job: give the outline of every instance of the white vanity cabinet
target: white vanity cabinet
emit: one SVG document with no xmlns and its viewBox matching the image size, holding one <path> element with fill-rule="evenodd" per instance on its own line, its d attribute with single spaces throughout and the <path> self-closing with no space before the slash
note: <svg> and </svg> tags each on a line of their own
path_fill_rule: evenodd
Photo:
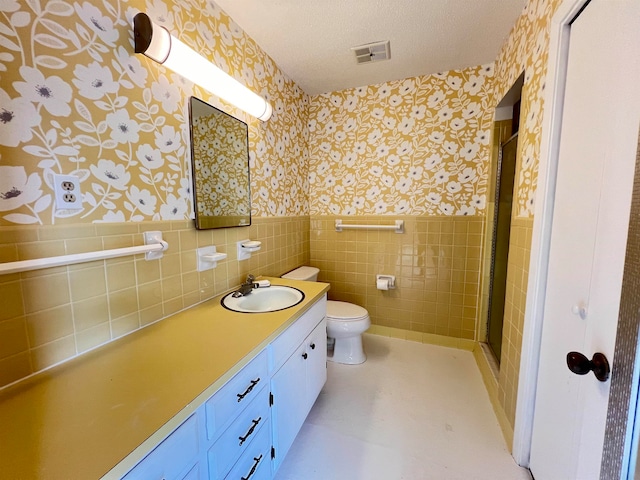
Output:
<svg viewBox="0 0 640 480">
<path fill-rule="evenodd" d="M 318 396 L 326 380 L 326 321 L 324 317 L 326 310 L 326 302 L 322 299 L 304 316 L 298 321 L 295 329 L 288 329 L 270 345 L 271 353 L 274 360 L 272 365 L 275 372 L 271 378 L 273 446 L 273 472 L 276 472 L 290 448 L 305 419 Z"/>
<path fill-rule="evenodd" d="M 296 436 L 326 380 L 326 294 L 268 345 L 204 403 L 198 406 L 196 411 L 141 461 L 123 479 L 129 480 L 267 480 L 273 477 Z"/>
</svg>

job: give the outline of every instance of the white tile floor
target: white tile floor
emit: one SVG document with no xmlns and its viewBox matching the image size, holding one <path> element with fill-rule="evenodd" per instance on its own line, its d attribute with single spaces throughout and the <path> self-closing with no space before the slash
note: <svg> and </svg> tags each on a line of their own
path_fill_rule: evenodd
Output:
<svg viewBox="0 0 640 480">
<path fill-rule="evenodd" d="M 363 365 L 351 366 L 329 363 L 327 382 L 277 475 L 276 480 L 523 480 L 531 478 L 528 471 L 517 466 L 508 451 L 473 356 L 470 352 L 366 334 L 364 340 L 368 359 Z"/>
</svg>

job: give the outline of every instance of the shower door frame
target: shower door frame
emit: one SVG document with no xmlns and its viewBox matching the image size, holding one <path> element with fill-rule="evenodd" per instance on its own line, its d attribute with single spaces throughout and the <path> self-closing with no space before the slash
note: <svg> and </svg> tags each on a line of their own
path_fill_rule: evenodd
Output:
<svg viewBox="0 0 640 480">
<path fill-rule="evenodd" d="M 500 195 L 503 178 L 503 149 L 506 144 L 515 139 L 517 141 L 519 132 L 517 131 L 499 145 L 496 174 L 496 185 L 495 185 L 493 225 L 492 239 L 488 298 L 487 307 L 487 322 L 486 341 L 499 366 L 501 363 L 501 356 L 496 353 L 490 341 L 493 299 L 496 253 L 498 237 L 498 222 L 500 210 Z M 504 336 L 504 306 L 505 298 L 502 298 L 503 312 L 501 331 L 501 340 Z M 514 174 L 512 178 L 512 193 L 515 188 L 515 173 L 517 170 L 517 165 L 514 168 Z M 510 220 L 513 216 L 513 201 L 509 212 Z M 509 239 L 507 239 L 507 259 L 509 254 Z M 516 151 L 516 157 L 513 161 L 517 163 L 517 150 Z"/>
</svg>

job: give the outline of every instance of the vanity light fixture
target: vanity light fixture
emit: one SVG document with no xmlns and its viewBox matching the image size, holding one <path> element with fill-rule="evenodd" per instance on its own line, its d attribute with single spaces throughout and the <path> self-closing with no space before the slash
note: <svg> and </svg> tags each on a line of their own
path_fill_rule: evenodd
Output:
<svg viewBox="0 0 640 480">
<path fill-rule="evenodd" d="M 271 117 L 272 107 L 266 100 L 242 84 L 195 51 L 170 34 L 167 29 L 155 23 L 144 13 L 138 13 L 134 18 L 134 31 L 135 53 L 140 53 L 163 65 L 251 115 L 263 121 L 267 121 Z"/>
</svg>

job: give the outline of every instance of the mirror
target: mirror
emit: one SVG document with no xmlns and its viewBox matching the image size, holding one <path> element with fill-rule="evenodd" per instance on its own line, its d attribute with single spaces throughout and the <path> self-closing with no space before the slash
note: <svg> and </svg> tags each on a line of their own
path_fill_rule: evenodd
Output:
<svg viewBox="0 0 640 480">
<path fill-rule="evenodd" d="M 192 173 L 195 204 L 196 229 L 204 229 L 246 226 L 251 225 L 251 215 L 249 169 L 248 130 L 247 124 L 195 97 L 190 97 L 190 119 L 192 162 Z"/>
</svg>

